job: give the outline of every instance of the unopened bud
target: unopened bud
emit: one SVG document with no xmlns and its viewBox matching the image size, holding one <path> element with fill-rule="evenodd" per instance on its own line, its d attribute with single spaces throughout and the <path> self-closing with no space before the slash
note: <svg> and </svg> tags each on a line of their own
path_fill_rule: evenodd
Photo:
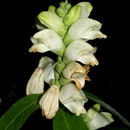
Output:
<svg viewBox="0 0 130 130">
<path fill-rule="evenodd" d="M 64 23 L 66 26 L 70 26 L 71 25 L 79 19 L 81 12 L 82 9 L 80 5 L 75 5 L 77 6 L 72 7 L 68 13 L 64 18 Z"/>
<path fill-rule="evenodd" d="M 48 11 L 44 11 L 42 12 L 38 15 L 38 17 L 39 21 L 44 25 L 49 28 L 53 30 L 59 34 L 60 36 L 64 36 L 66 32 L 67 31 L 65 26 L 63 22 L 60 18 L 61 17 L 59 17 L 54 13 Z"/>
<path fill-rule="evenodd" d="M 63 18 L 66 14 L 65 10 L 63 8 L 59 7 L 59 9 L 58 7 L 56 11 L 58 16 Z"/>
<path fill-rule="evenodd" d="M 60 7 L 63 8 L 65 7 L 65 3 L 64 2 L 60 2 Z"/>
<path fill-rule="evenodd" d="M 56 7 L 52 5 L 51 4 L 48 8 L 48 12 L 49 11 L 53 13 L 55 13 Z"/>
<path fill-rule="evenodd" d="M 65 68 L 65 64 L 63 62 L 59 62 L 59 60 L 56 65 L 56 71 L 60 74 L 63 70 Z"/>
<path fill-rule="evenodd" d="M 69 3 L 65 5 L 65 10 L 67 10 L 67 11 L 71 8 L 71 4 Z"/>
</svg>

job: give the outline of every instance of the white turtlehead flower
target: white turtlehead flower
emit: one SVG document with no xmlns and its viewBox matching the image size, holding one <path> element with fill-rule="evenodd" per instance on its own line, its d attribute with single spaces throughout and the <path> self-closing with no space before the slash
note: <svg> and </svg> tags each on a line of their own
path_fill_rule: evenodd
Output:
<svg viewBox="0 0 130 130">
<path fill-rule="evenodd" d="M 42 110 L 42 114 L 44 117 L 44 114 L 47 119 L 52 119 L 55 115 L 58 110 L 59 106 L 59 98 L 58 100 L 59 94 L 59 87 L 55 85 L 52 85 L 47 91 L 41 98 L 39 102 L 39 104 Z"/>
<path fill-rule="evenodd" d="M 107 125 L 108 125 L 114 121 L 113 117 L 112 119 L 112 114 L 107 112 L 100 112 L 100 105 L 98 104 L 96 104 L 86 112 L 83 116 L 84 120 L 87 126 L 88 124 L 91 130 L 93 130 L 100 129 L 98 128 L 105 127 Z"/>
<path fill-rule="evenodd" d="M 50 80 L 54 79 L 54 69 L 53 71 L 54 66 L 54 62 L 51 58 L 47 57 L 45 57 L 41 58 L 41 59 L 38 66 L 33 73 L 27 84 L 26 90 L 26 94 L 28 95 L 33 94 L 39 94 L 43 93 L 44 89 L 44 81 L 48 83 L 49 83 Z"/>
<path fill-rule="evenodd" d="M 82 8 L 82 9 L 81 13 L 80 18 L 88 18 L 93 8 L 91 4 L 92 3 L 86 2 L 81 2 L 76 5 L 80 5 Z"/>
<path fill-rule="evenodd" d="M 67 108 L 73 113 L 75 113 L 77 116 L 86 112 L 85 108 L 84 107 L 84 103 L 86 103 L 88 101 L 86 97 L 82 91 L 80 89 L 80 91 L 76 88 L 74 84 L 70 83 L 62 87 L 59 95 L 59 99 L 63 105 Z"/>
<path fill-rule="evenodd" d="M 86 71 L 86 69 L 78 63 L 76 62 L 71 62 L 71 63 L 66 66 L 66 67 L 63 71 L 63 75 L 66 79 L 74 81 L 76 84 L 77 89 L 80 90 L 84 87 L 86 78 L 87 76 L 88 71 Z"/>
<path fill-rule="evenodd" d="M 38 52 L 43 53 L 49 51 L 53 51 L 51 52 L 57 53 L 57 51 L 60 51 L 63 47 L 63 43 L 61 37 L 54 31 L 50 29 L 46 29 L 42 30 L 38 32 L 35 34 L 34 35 L 31 39 L 32 43 L 33 43 L 33 45 L 29 50 L 29 52 Z"/>
<path fill-rule="evenodd" d="M 100 64 L 98 62 L 98 61 L 93 54 L 96 52 L 96 48 L 92 47 L 90 44 L 85 42 L 86 41 L 80 40 L 74 40 L 66 49 L 65 54 L 66 58 L 71 61 L 78 61 L 84 64 L 88 65 L 92 65 L 92 66 Z"/>
<path fill-rule="evenodd" d="M 101 113 L 97 113 L 95 117 L 89 122 L 89 125 L 92 130 L 96 130 L 100 128 L 105 127 L 105 126 L 110 124 L 115 120 L 112 118 L 112 114 L 111 114 L 107 112 L 99 112 Z"/>
<path fill-rule="evenodd" d="M 82 18 L 78 20 L 70 27 L 70 28 L 68 32 L 68 34 L 72 40 L 80 39 L 84 39 L 85 41 L 92 40 L 98 38 L 106 38 L 107 36 L 103 34 L 100 30 L 102 26 L 103 25 L 99 22 L 95 20 L 88 18 Z"/>
</svg>

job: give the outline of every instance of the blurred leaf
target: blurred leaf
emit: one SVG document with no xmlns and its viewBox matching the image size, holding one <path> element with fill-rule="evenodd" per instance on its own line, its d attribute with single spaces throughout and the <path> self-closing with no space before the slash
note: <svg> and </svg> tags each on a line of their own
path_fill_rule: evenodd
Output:
<svg viewBox="0 0 130 130">
<path fill-rule="evenodd" d="M 85 95 L 86 93 L 87 98 L 99 104 L 108 110 L 114 115 L 120 119 L 123 123 L 129 127 L 130 127 L 130 122 L 125 119 L 122 115 L 109 105 L 104 102 L 99 98 L 95 95 L 89 92 L 84 91 Z"/>
<path fill-rule="evenodd" d="M 0 130 L 19 130 L 27 119 L 35 110 L 39 108 L 38 102 L 39 98 L 39 95 L 35 95 L 37 94 L 33 95 L 26 96 L 21 99 L 11 106 L 11 107 L 0 119 Z"/>
<path fill-rule="evenodd" d="M 53 120 L 53 130 L 89 130 L 87 126 L 83 120 L 84 119 L 80 116 L 77 116 L 73 114 L 71 114 L 68 112 L 67 112 L 61 108 L 60 107 L 56 115 Z"/>
</svg>

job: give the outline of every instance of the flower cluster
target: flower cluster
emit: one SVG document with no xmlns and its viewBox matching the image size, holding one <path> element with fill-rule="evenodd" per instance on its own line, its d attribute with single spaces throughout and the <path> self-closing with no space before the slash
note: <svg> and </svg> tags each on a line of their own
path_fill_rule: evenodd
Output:
<svg viewBox="0 0 130 130">
<path fill-rule="evenodd" d="M 31 38 L 33 44 L 29 51 L 30 52 L 37 52 L 44 53 L 50 51 L 58 55 L 58 61 L 56 62 L 52 59 L 48 57 L 42 57 L 36 69 L 28 82 L 26 90 L 27 95 L 32 94 L 43 94 L 39 102 L 39 104 L 42 110 L 42 115 L 48 119 L 52 119 L 55 115 L 58 110 L 59 106 L 59 101 L 69 110 L 73 113 L 77 115 L 77 116 L 81 114 L 86 114 L 86 110 L 84 107 L 84 105 L 88 100 L 82 90 L 85 85 L 85 80 L 90 81 L 88 74 L 90 66 L 94 66 L 100 64 L 94 55 L 95 51 L 96 53 L 97 48 L 89 44 L 87 40 L 93 40 L 97 38 L 106 38 L 107 36 L 100 31 L 102 24 L 94 19 L 89 18 L 90 13 L 93 7 L 89 2 L 81 2 L 76 5 L 72 7 L 68 1 L 60 2 L 60 7 L 56 8 L 54 5 L 49 6 L 48 11 L 43 11 L 38 15 L 38 19 L 40 23 L 36 25 L 39 31 Z M 48 83 L 50 87 L 47 91 L 44 91 L 44 82 Z M 86 119 L 89 115 L 83 117 Z M 94 124 L 91 121 L 90 124 Z M 82 67 L 81 63 L 84 65 Z"/>
</svg>

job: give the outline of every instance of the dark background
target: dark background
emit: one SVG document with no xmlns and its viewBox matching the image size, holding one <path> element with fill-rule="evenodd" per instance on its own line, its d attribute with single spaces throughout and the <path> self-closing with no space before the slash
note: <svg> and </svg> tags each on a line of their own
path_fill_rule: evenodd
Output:
<svg viewBox="0 0 130 130">
<path fill-rule="evenodd" d="M 130 85 L 129 73 L 130 75 L 129 51 L 130 53 L 129 44 L 130 24 L 129 7 L 128 1 L 100 0 L 89 0 L 94 7 L 90 17 L 99 21 L 104 24 L 101 31 L 109 37 L 107 39 L 90 41 L 88 42 L 91 44 L 98 47 L 97 51 L 95 55 L 99 61 L 100 65 L 96 67 L 91 67 L 89 75 L 92 81 L 86 83 L 86 90 L 95 94 L 113 107 L 118 111 L 126 118 L 130 120 L 130 109 L 129 104 L 130 96 L 129 89 Z M 19 1 L 15 2 L 5 2 L 0 6 L 2 7 L 1 14 L 0 22 L 1 28 L 0 27 L 1 37 L 0 51 L 1 63 L 0 61 L 1 69 L 1 78 L 0 93 L 0 97 L 3 102 L 0 109 L 0 116 L 16 101 L 26 95 L 25 94 L 26 84 L 33 71 L 37 66 L 39 60 L 41 56 L 46 55 L 52 57 L 56 57 L 56 55 L 48 53 L 44 54 L 40 54 L 38 53 L 34 54 L 30 54 L 28 51 L 32 44 L 30 41 L 30 37 L 37 31 L 34 27 L 35 23 L 35 19 L 38 13 L 42 11 L 47 9 L 50 4 L 52 4 L 58 7 L 58 3 L 62 1 L 58 0 L 50 0 L 44 1 L 36 0 L 38 1 L 28 3 Z M 45 118 L 42 118 L 40 109 L 29 118 L 25 124 L 22 129 L 34 128 L 39 130 L 45 127 L 45 124 L 48 128 L 48 130 L 51 130 L 51 121 L 45 120 Z M 81 0 L 69 0 L 73 5 L 77 4 Z M 8 98 L 9 95 L 11 91 L 12 95 L 11 98 Z M 116 122 L 121 124 L 121 122 L 117 120 Z"/>
</svg>

